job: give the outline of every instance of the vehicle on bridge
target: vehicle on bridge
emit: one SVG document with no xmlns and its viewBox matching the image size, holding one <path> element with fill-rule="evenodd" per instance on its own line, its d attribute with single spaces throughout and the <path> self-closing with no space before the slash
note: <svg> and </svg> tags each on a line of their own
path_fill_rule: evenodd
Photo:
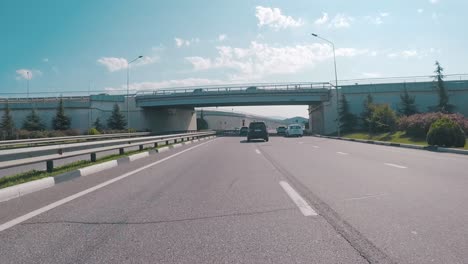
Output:
<svg viewBox="0 0 468 264">
<path fill-rule="evenodd" d="M 269 141 L 269 137 L 266 126 L 264 122 L 253 122 L 249 124 L 248 134 L 247 137 L 247 141 L 249 142 L 254 139 L 262 139 L 267 142 Z"/>
<path fill-rule="evenodd" d="M 302 137 L 303 135 L 303 127 L 302 129 L 301 125 L 296 124 L 293 124 L 289 125 L 286 131 L 286 137 Z"/>
</svg>

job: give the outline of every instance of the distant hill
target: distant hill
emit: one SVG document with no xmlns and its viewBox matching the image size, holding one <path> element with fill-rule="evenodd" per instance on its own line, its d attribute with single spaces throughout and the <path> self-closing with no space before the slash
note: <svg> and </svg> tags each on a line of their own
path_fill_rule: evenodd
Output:
<svg viewBox="0 0 468 264">
<path fill-rule="evenodd" d="M 284 119 L 285 122 L 289 124 L 298 123 L 303 124 L 304 122 L 308 122 L 308 119 L 306 118 L 297 116 L 297 117 L 290 118 Z"/>
</svg>

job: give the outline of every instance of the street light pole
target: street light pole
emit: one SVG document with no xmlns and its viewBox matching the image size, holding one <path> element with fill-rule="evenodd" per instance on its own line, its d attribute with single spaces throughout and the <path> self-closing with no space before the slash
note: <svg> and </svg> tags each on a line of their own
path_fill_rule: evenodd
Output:
<svg viewBox="0 0 468 264">
<path fill-rule="evenodd" d="M 337 120 L 336 125 L 337 123 L 337 134 L 339 138 L 341 133 L 340 129 L 339 110 L 339 103 L 338 84 L 337 70 L 336 61 L 335 47 L 334 43 L 329 40 L 328 40 L 317 35 L 318 34 L 311 33 L 311 35 L 315 37 L 325 41 L 330 44 L 331 44 L 333 50 L 334 66 L 335 80 L 336 100 Z"/>
<path fill-rule="evenodd" d="M 127 114 L 127 125 L 128 131 L 130 128 L 130 124 L 129 107 L 129 74 L 130 64 L 143 57 L 144 56 L 139 56 L 133 60 L 129 62 L 128 61 L 127 68 L 127 98 L 126 102 Z"/>
<path fill-rule="evenodd" d="M 29 101 L 29 87 L 30 73 L 31 72 L 27 71 L 27 101 Z"/>
</svg>

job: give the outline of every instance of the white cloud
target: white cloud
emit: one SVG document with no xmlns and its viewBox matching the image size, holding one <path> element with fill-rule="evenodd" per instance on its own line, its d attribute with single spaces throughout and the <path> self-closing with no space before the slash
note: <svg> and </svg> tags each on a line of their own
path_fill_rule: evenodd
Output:
<svg viewBox="0 0 468 264">
<path fill-rule="evenodd" d="M 101 57 L 101 58 L 97 60 L 97 62 L 103 65 L 107 68 L 107 70 L 111 72 L 118 71 L 124 69 L 125 69 L 128 67 L 128 63 L 126 59 L 125 58 L 107 57 Z"/>
<path fill-rule="evenodd" d="M 412 58 L 416 58 L 420 59 L 428 56 L 431 54 L 436 53 L 440 53 L 440 50 L 437 50 L 433 48 L 428 48 L 430 49 L 413 49 L 398 51 L 391 52 L 387 53 L 387 57 L 390 58 L 402 58 L 407 59 Z"/>
<path fill-rule="evenodd" d="M 337 14 L 331 21 L 329 25 L 329 27 L 338 28 L 349 28 L 354 20 L 354 18 L 350 16 L 347 16 L 343 14 Z"/>
<path fill-rule="evenodd" d="M 127 59 L 123 58 L 109 57 L 102 57 L 96 61 L 98 62 L 98 63 L 106 67 L 109 72 L 113 72 L 125 69 L 128 67 L 128 63 Z M 159 56 L 153 56 L 151 57 L 147 56 L 143 56 L 145 57 L 139 59 L 130 65 L 137 66 L 141 66 L 155 63 L 159 60 Z"/>
<path fill-rule="evenodd" d="M 201 86 L 214 85 L 225 84 L 229 82 L 214 79 L 194 78 L 187 78 L 185 79 L 167 80 L 163 81 L 153 82 L 143 82 L 131 83 L 128 87 L 132 90 L 153 90 L 165 88 L 183 87 L 196 86 Z M 106 87 L 105 90 L 110 92 L 115 91 L 120 91 L 126 89 L 126 85 L 124 84 L 117 88 L 113 87 Z"/>
<path fill-rule="evenodd" d="M 418 10 L 417 8 L 417 13 L 421 14 L 422 13 L 424 12 L 424 9 L 419 8 Z"/>
<path fill-rule="evenodd" d="M 43 58 L 42 61 L 46 63 L 50 61 L 49 60 L 48 58 Z"/>
<path fill-rule="evenodd" d="M 314 21 L 316 22 L 313 22 L 317 25 L 322 25 L 328 22 L 329 18 L 328 13 L 325 13 L 325 11 L 322 15 L 322 17 L 321 17 Z"/>
<path fill-rule="evenodd" d="M 432 4 L 436 4 L 440 1 L 438 0 L 430 0 L 428 1 Z"/>
<path fill-rule="evenodd" d="M 282 14 L 280 8 L 274 8 L 258 6 L 256 8 L 256 16 L 258 20 L 258 27 L 268 26 L 276 30 L 288 28 L 293 27 L 298 27 L 303 25 L 304 23 L 301 18 L 295 19 L 290 16 L 286 16 Z"/>
<path fill-rule="evenodd" d="M 186 57 L 185 59 L 192 64 L 195 70 L 205 70 L 211 68 L 212 66 L 211 60 L 209 59 L 197 56 L 193 57 Z"/>
<path fill-rule="evenodd" d="M 380 25 L 384 23 L 383 19 L 390 16 L 390 14 L 386 12 L 380 12 L 378 15 L 374 16 L 366 16 L 363 18 L 371 24 Z"/>
<path fill-rule="evenodd" d="M 187 40 L 180 38 L 176 38 L 178 37 L 174 38 L 176 46 L 176 47 L 180 47 L 178 48 L 185 46 L 187 47 L 191 45 L 192 44 L 201 42 L 199 38 L 192 38 L 191 40 Z"/>
<path fill-rule="evenodd" d="M 227 39 L 227 35 L 225 34 L 220 34 L 218 37 L 218 41 L 222 42 Z"/>
<path fill-rule="evenodd" d="M 227 46 L 217 46 L 218 54 L 215 58 L 191 57 L 185 59 L 192 64 L 194 70 L 198 70 L 219 69 L 219 68 L 231 70 L 229 77 L 232 80 L 252 80 L 259 79 L 265 76 L 277 74 L 284 74 L 295 73 L 309 66 L 313 66 L 318 62 L 332 58 L 333 55 L 331 46 L 327 44 L 315 43 L 306 45 L 284 46 L 272 46 L 268 44 L 260 43 L 253 41 L 248 48 L 238 48 Z M 350 57 L 367 54 L 369 50 L 362 50 L 351 48 L 341 48 L 336 50 L 336 56 Z"/>
<path fill-rule="evenodd" d="M 17 77 L 16 75 L 16 80 L 20 80 L 22 79 L 26 80 L 30 80 L 36 77 L 38 77 L 42 75 L 42 72 L 38 70 L 32 69 L 20 69 L 16 70 Z"/>
<path fill-rule="evenodd" d="M 175 43 L 177 47 L 181 47 L 185 45 L 185 46 L 189 46 L 190 44 L 190 42 L 186 40 L 180 39 L 182 38 L 175 38 L 174 41 L 175 39 Z"/>
<path fill-rule="evenodd" d="M 382 77 L 382 74 L 378 72 L 363 72 L 362 75 L 364 78 L 377 78 Z"/>
</svg>

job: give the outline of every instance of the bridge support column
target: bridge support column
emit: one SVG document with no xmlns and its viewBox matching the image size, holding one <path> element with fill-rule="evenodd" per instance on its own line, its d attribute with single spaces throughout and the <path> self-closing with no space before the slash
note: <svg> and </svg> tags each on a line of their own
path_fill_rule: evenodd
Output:
<svg viewBox="0 0 468 264">
<path fill-rule="evenodd" d="M 197 130 L 196 123 L 196 116 L 195 109 L 192 107 L 181 108 L 183 107 L 175 108 L 155 108 L 147 107 L 143 109 L 143 115 L 148 128 L 154 133 L 180 132 L 184 132 L 190 130 Z"/>
<path fill-rule="evenodd" d="M 323 134 L 324 132 L 324 107 L 323 103 L 319 103 L 321 104 L 313 105 L 309 105 L 309 129 L 312 134 Z"/>
</svg>

